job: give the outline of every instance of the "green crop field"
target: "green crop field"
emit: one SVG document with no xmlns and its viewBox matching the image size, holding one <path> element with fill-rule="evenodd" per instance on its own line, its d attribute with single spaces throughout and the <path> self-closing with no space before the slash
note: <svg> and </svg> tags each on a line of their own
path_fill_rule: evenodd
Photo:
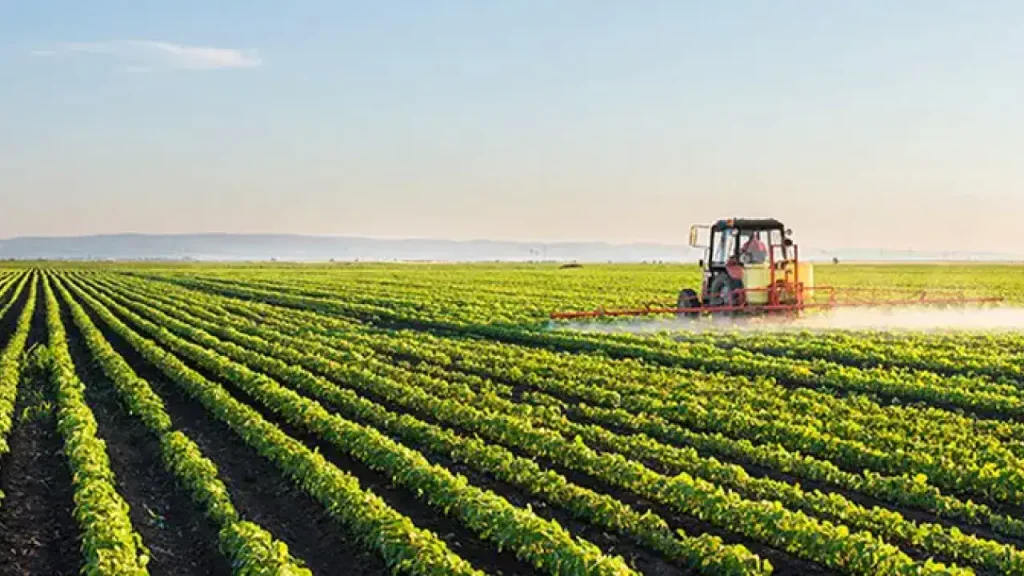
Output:
<svg viewBox="0 0 1024 576">
<path fill-rule="evenodd" d="M 354 264 L 304 265 L 38 264 L 0 266 L 0 574 L 391 574 L 1024 574 L 1024 326 L 989 331 L 821 330 L 594 331 L 547 320 L 553 310 L 672 305 L 680 288 L 700 283 L 696 265 L 590 265 L 566 270 L 552 264 Z M 960 288 L 1005 299 L 1008 314 L 1024 301 L 1024 266 L 994 265 L 823 265 L 815 269 L 817 283 L 880 288 Z"/>
</svg>

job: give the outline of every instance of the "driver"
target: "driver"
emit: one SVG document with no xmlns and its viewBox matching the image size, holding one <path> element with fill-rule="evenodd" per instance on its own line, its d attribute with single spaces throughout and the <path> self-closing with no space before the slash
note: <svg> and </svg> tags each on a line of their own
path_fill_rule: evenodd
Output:
<svg viewBox="0 0 1024 576">
<path fill-rule="evenodd" d="M 749 263 L 758 264 L 764 263 L 767 259 L 767 249 L 765 245 L 760 239 L 760 233 L 755 231 L 751 235 L 745 244 L 741 248 L 741 256 L 746 255 L 746 259 Z"/>
</svg>

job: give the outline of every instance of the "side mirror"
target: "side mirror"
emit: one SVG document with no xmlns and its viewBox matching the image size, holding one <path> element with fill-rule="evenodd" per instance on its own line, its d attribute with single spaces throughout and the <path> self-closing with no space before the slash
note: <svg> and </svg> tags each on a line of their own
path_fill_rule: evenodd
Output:
<svg viewBox="0 0 1024 576">
<path fill-rule="evenodd" d="M 785 236 L 789 237 L 793 235 L 793 231 L 791 228 L 787 228 L 784 233 L 785 235 Z"/>
<path fill-rule="evenodd" d="M 694 225 L 690 227 L 689 246 L 697 248 L 703 248 L 710 245 L 710 239 L 708 236 L 710 232 L 710 227 L 698 225 Z"/>
<path fill-rule="evenodd" d="M 704 268 L 704 260 L 702 259 L 700 259 L 698 263 L 698 265 L 700 268 Z"/>
</svg>

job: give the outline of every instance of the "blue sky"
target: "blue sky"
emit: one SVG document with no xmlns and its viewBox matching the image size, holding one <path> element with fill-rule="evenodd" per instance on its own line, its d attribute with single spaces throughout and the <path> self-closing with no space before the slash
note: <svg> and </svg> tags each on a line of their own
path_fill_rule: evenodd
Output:
<svg viewBox="0 0 1024 576">
<path fill-rule="evenodd" d="M 685 242 L 688 224 L 734 215 L 770 215 L 788 221 L 804 244 L 826 247 L 1004 250 L 1024 245 L 1013 228 L 1024 213 L 1024 111 L 1024 4 L 1017 2 L 759 2 L 494 2 L 448 1 L 422 2 L 61 2 L 0 0 L 0 236 L 128 232 L 277 232 L 412 237 Z"/>
</svg>

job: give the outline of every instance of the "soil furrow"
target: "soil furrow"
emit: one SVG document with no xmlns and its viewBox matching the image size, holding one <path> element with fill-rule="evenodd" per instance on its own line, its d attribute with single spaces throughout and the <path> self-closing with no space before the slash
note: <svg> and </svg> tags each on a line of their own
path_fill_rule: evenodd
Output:
<svg viewBox="0 0 1024 576">
<path fill-rule="evenodd" d="M 16 299 L 16 301 L 0 319 L 0 349 L 6 346 L 11 337 L 14 333 L 23 308 L 28 298 L 29 285 L 27 283 L 20 293 L 15 296 L 14 292 L 17 288 L 18 280 L 14 285 L 10 287 L 7 293 L 0 301 L 0 309 L 4 308 L 10 300 Z"/>
</svg>

